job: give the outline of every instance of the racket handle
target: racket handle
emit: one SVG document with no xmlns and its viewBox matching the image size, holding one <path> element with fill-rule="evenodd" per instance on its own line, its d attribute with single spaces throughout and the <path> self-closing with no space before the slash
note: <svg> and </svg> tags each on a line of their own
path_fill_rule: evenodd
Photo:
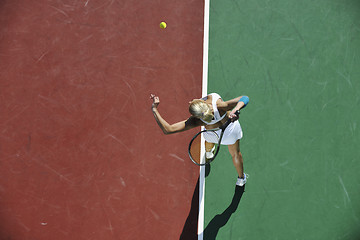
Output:
<svg viewBox="0 0 360 240">
<path fill-rule="evenodd" d="M 223 132 L 232 121 L 232 119 L 228 119 L 220 128 Z M 238 117 L 240 113 L 240 112 L 238 109 L 235 113 Z"/>
</svg>

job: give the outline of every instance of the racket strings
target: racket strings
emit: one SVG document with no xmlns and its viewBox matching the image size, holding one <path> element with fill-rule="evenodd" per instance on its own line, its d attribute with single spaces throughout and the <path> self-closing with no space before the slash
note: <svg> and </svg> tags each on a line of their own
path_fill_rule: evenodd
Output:
<svg viewBox="0 0 360 240">
<path fill-rule="evenodd" d="M 199 165 L 202 165 L 209 161 L 212 161 L 213 158 L 218 146 L 219 138 L 218 134 L 214 131 L 205 131 L 200 134 L 197 135 L 193 140 L 190 146 L 189 151 L 191 157 L 193 162 Z M 201 154 L 201 139 L 202 137 L 205 141 L 205 152 L 202 156 Z"/>
<path fill-rule="evenodd" d="M 219 137 L 217 133 L 213 131 L 204 131 L 206 132 L 202 132 L 204 133 L 202 134 L 205 140 L 210 143 L 218 143 L 219 139 Z"/>
</svg>

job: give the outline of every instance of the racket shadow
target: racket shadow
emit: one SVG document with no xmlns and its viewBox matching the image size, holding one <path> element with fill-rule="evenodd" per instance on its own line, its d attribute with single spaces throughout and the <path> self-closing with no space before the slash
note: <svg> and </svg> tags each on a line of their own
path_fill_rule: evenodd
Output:
<svg viewBox="0 0 360 240">
<path fill-rule="evenodd" d="M 209 240 L 215 240 L 219 231 L 222 227 L 226 225 L 232 215 L 236 211 L 238 207 L 243 194 L 245 191 L 245 186 L 241 187 L 237 186 L 236 185 L 234 195 L 230 204 L 223 212 L 223 213 L 216 215 L 209 223 L 206 227 L 204 231 L 204 239 Z"/>
</svg>

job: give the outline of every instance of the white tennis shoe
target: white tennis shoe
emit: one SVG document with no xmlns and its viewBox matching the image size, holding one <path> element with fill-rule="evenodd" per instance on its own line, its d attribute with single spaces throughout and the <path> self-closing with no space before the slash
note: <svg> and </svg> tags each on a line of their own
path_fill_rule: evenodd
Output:
<svg viewBox="0 0 360 240">
<path fill-rule="evenodd" d="M 245 185 L 247 180 L 247 174 L 244 173 L 244 178 L 240 178 L 238 177 L 236 184 L 236 185 L 241 187 Z"/>
</svg>

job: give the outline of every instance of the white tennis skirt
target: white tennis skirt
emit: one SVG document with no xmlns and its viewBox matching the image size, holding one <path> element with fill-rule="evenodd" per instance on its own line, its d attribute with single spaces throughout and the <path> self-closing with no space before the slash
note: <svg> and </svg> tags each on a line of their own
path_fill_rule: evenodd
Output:
<svg viewBox="0 0 360 240">
<path fill-rule="evenodd" d="M 230 123 L 228 127 L 225 130 L 221 143 L 221 145 L 230 145 L 234 144 L 237 140 L 242 138 L 243 136 L 242 128 L 241 127 L 239 121 L 235 121 L 235 122 Z M 214 143 L 218 143 L 213 140 L 213 139 L 206 136 L 206 134 L 204 134 L 204 137 L 207 142 Z M 219 137 L 221 133 L 221 130 L 219 129 L 215 131 L 217 133 Z"/>
</svg>

